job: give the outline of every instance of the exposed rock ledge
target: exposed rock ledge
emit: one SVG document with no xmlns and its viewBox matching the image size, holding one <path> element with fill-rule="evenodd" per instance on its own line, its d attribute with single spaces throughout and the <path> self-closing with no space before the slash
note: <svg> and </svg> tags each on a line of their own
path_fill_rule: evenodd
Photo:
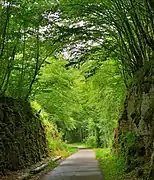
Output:
<svg viewBox="0 0 154 180">
<path fill-rule="evenodd" d="M 137 179 L 141 179 L 150 180 L 154 179 L 154 69 L 152 68 L 147 70 L 138 77 L 136 83 L 133 84 L 132 87 L 127 96 L 125 103 L 123 114 L 120 120 L 119 120 L 115 135 L 115 141 L 114 145 L 118 151 L 123 152 L 126 158 L 127 166 L 127 173 L 134 174 Z"/>
</svg>

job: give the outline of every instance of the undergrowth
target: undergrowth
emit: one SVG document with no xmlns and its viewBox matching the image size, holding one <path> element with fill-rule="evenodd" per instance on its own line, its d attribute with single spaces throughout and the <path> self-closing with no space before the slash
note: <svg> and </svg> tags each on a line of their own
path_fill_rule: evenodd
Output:
<svg viewBox="0 0 154 180">
<path fill-rule="evenodd" d="M 78 148 L 74 147 L 70 147 L 69 145 L 63 144 L 63 148 L 62 146 L 61 149 L 57 150 L 54 152 L 55 156 L 59 156 L 58 155 L 62 156 L 63 160 L 64 159 L 78 151 Z"/>
<path fill-rule="evenodd" d="M 73 143 L 68 146 L 77 147 L 90 148 L 91 148 L 91 146 L 86 144 L 87 143 Z"/>
<path fill-rule="evenodd" d="M 110 149 L 96 149 L 96 157 L 99 161 L 100 165 L 100 169 L 102 170 L 103 174 L 105 180 L 125 180 L 124 175 L 125 177 L 125 170 L 126 168 L 124 159 L 122 155 L 119 155 L 119 156 L 110 152 Z"/>
<path fill-rule="evenodd" d="M 47 140 L 49 153 L 47 154 L 50 156 L 62 156 L 62 158 L 66 158 L 77 151 L 78 149 L 74 147 L 71 147 L 64 142 L 62 136 L 63 136 L 61 132 L 59 132 L 57 127 L 55 123 L 51 122 L 53 121 L 48 113 L 35 101 L 34 101 L 30 103 L 35 113 L 39 112 L 40 108 L 41 109 L 41 113 L 39 115 L 42 122 L 42 124 L 45 130 L 46 138 Z"/>
</svg>

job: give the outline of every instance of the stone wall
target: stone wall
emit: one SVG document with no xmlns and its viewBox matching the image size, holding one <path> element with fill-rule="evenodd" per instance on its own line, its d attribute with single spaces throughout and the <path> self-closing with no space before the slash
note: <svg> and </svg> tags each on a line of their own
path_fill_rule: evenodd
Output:
<svg viewBox="0 0 154 180">
<path fill-rule="evenodd" d="M 137 179 L 154 179 L 154 69 L 151 68 L 138 75 L 136 82 L 132 85 L 131 89 L 128 94 L 124 106 L 124 110 L 121 118 L 118 123 L 118 127 L 116 131 L 115 140 L 114 146 L 116 147 L 117 151 L 123 152 L 125 156 L 127 165 L 127 173 L 133 176 L 134 173 Z"/>
<path fill-rule="evenodd" d="M 42 125 L 40 119 L 35 116 L 28 102 L 23 102 L 19 100 L 16 100 L 12 98 L 6 98 L 2 97 L 4 98 L 0 98 L 0 170 L 1 172 L 5 172 L 5 170 L 15 170 L 23 168 L 35 163 L 41 160 L 41 158 L 47 156 L 48 152 L 46 137 L 43 126 Z"/>
</svg>

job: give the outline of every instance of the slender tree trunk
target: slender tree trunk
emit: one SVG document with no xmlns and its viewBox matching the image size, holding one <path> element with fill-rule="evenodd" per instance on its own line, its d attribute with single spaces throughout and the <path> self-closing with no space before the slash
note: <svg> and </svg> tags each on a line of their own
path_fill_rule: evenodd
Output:
<svg viewBox="0 0 154 180">
<path fill-rule="evenodd" d="M 36 58 L 35 71 L 31 82 L 29 88 L 28 92 L 25 98 L 26 101 L 31 93 L 33 84 L 34 84 L 38 73 L 40 67 L 39 66 L 39 55 L 40 51 L 39 42 L 39 26 L 37 29 L 36 44 Z"/>
<path fill-rule="evenodd" d="M 4 26 L 4 28 L 2 36 L 2 41 L 0 55 L 0 59 L 1 59 L 4 53 L 5 45 L 6 34 L 8 22 L 9 22 L 10 14 L 9 13 L 10 7 L 10 3 L 8 7 L 7 5 L 6 14 L 6 20 Z"/>
<path fill-rule="evenodd" d="M 24 37 L 23 49 L 23 53 L 22 64 L 20 78 L 18 87 L 19 87 L 18 91 L 20 92 L 18 92 L 19 94 L 20 99 L 22 97 L 22 93 L 24 80 L 24 69 L 25 55 L 26 42 L 25 37 L 25 28 L 24 30 L 24 34 L 23 37 L 24 35 L 23 39 Z"/>
<path fill-rule="evenodd" d="M 13 47 L 12 57 L 9 64 L 8 65 L 8 73 L 6 79 L 7 77 L 6 82 L 4 86 L 4 89 L 2 89 L 2 94 L 4 95 L 8 87 L 9 81 L 13 67 L 15 57 L 16 51 L 16 44 L 14 48 Z"/>
</svg>

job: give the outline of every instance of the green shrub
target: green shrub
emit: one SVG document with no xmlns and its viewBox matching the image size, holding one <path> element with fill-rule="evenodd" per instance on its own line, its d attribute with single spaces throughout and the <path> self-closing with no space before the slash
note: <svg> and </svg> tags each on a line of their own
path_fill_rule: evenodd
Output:
<svg viewBox="0 0 154 180">
<path fill-rule="evenodd" d="M 51 155 L 55 153 L 55 151 L 61 150 L 65 149 L 65 144 L 62 140 L 62 133 L 58 132 L 58 130 L 55 124 L 52 123 L 52 120 L 49 119 L 50 117 L 47 112 L 45 112 L 39 104 L 35 101 L 34 101 L 30 103 L 32 104 L 31 105 L 33 109 L 36 114 L 41 108 L 40 118 L 42 121 L 42 123 L 44 127 L 45 131 L 48 144 L 48 145 L 50 152 Z"/>
<path fill-rule="evenodd" d="M 86 138 L 84 142 L 90 147 L 94 147 L 93 148 L 97 147 L 97 141 L 96 136 L 90 136 Z"/>
</svg>

